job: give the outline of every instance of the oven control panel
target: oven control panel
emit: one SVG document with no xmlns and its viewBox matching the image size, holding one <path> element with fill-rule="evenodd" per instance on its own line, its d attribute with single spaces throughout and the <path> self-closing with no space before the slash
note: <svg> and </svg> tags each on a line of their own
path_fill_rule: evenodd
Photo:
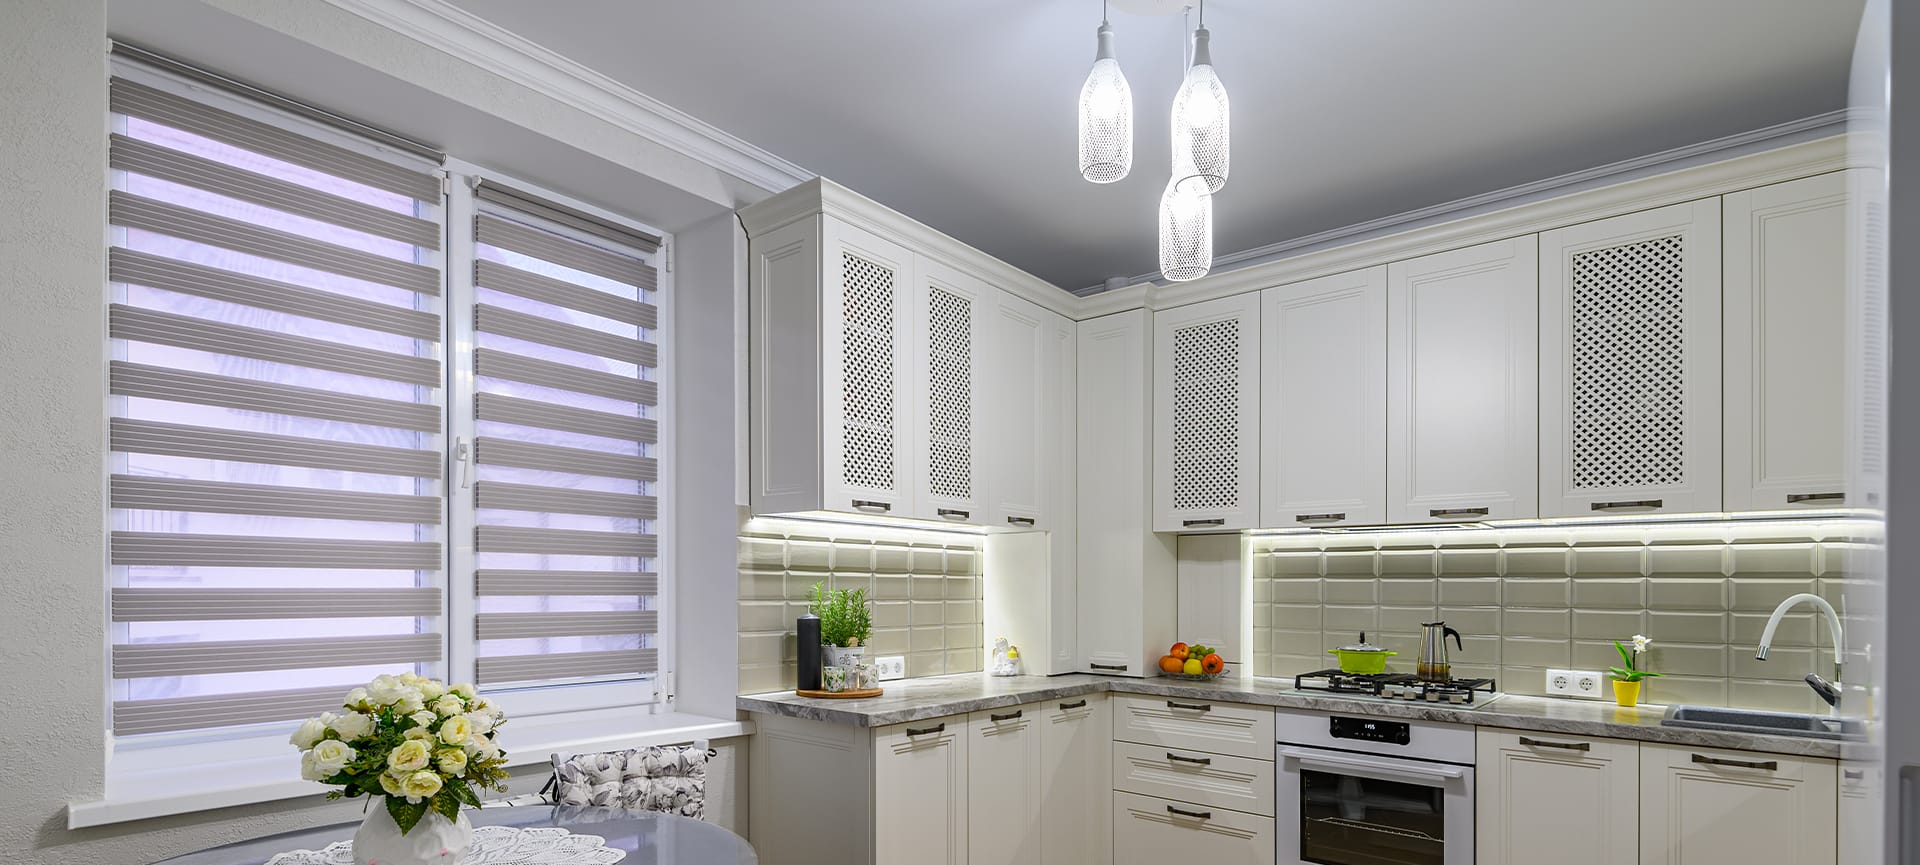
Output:
<svg viewBox="0 0 1920 865">
<path fill-rule="evenodd" d="M 1329 719 L 1331 737 L 1335 739 L 1363 740 L 1396 745 L 1407 745 L 1410 741 L 1410 723 L 1378 719 L 1334 716 Z"/>
</svg>

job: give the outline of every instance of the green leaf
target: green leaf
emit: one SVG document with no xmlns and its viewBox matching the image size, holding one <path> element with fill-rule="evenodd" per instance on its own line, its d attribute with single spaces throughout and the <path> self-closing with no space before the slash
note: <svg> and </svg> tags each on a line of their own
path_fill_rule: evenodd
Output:
<svg viewBox="0 0 1920 865">
<path fill-rule="evenodd" d="M 404 797 L 389 795 L 386 799 L 386 807 L 390 815 L 404 835 L 414 827 L 426 813 L 428 807 L 427 802 L 411 803 Z"/>
<path fill-rule="evenodd" d="M 1620 667 L 1611 667 L 1610 671 L 1616 678 L 1625 681 L 1634 681 L 1638 674 L 1633 671 L 1627 670 Z"/>
<path fill-rule="evenodd" d="M 434 811 L 440 814 L 450 821 L 457 821 L 462 804 L 458 797 L 448 788 L 443 788 L 440 794 L 436 795 L 431 801 Z"/>
<path fill-rule="evenodd" d="M 477 794 L 462 780 L 454 780 L 447 783 L 446 789 L 460 801 L 473 807 L 480 807 L 481 803 Z"/>
<path fill-rule="evenodd" d="M 1626 669 L 1630 670 L 1634 669 L 1635 665 L 1631 652 L 1619 641 L 1615 641 L 1614 644 L 1623 661 L 1623 665 Z"/>
</svg>

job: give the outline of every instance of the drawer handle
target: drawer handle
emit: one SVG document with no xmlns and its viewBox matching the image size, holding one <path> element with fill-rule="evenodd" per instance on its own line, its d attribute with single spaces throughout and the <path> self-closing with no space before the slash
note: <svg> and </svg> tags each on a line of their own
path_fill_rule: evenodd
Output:
<svg viewBox="0 0 1920 865">
<path fill-rule="evenodd" d="M 1519 741 L 1523 746 L 1553 748 L 1584 752 L 1592 750 L 1590 743 L 1581 742 L 1577 743 L 1569 743 L 1555 742 L 1535 739 L 1521 735 Z"/>
<path fill-rule="evenodd" d="M 1059 703 L 1059 710 L 1069 710 L 1083 708 L 1087 706 L 1087 701 L 1084 699 L 1068 703 Z"/>
<path fill-rule="evenodd" d="M 1648 500 L 1640 500 L 1609 502 L 1596 502 L 1591 504 L 1591 510 L 1596 511 L 1625 510 L 1630 509 L 1658 509 L 1664 506 L 1663 499 L 1650 499 Z"/>
<path fill-rule="evenodd" d="M 1182 526 L 1186 528 L 1203 527 L 1219 527 L 1224 526 L 1225 518 L 1210 518 L 1206 519 L 1182 520 Z"/>
<path fill-rule="evenodd" d="M 1347 518 L 1345 513 L 1324 513 L 1320 514 L 1298 514 L 1295 518 L 1296 522 L 1303 523 L 1326 522 L 1334 522 L 1343 521 Z"/>
<path fill-rule="evenodd" d="M 1036 525 L 1036 521 L 1033 517 L 1007 516 L 1006 520 L 1008 524 L 1023 527 L 1032 527 Z"/>
<path fill-rule="evenodd" d="M 1843 770 L 1843 775 L 1844 779 L 1852 781 L 1862 780 L 1864 777 L 1864 770 Z"/>
<path fill-rule="evenodd" d="M 1169 751 L 1166 756 L 1169 761 L 1174 761 L 1194 764 L 1202 766 L 1209 766 L 1211 762 L 1210 758 L 1198 758 L 1179 755 Z"/>
<path fill-rule="evenodd" d="M 1829 492 L 1825 493 L 1790 494 L 1786 497 L 1787 504 L 1812 503 L 1822 503 L 1827 502 L 1836 503 L 1844 503 L 1846 497 L 1843 492 Z"/>
<path fill-rule="evenodd" d="M 1181 809 L 1171 805 L 1166 806 L 1168 812 L 1177 815 L 1202 820 L 1207 820 L 1211 818 L 1211 811 L 1193 811 Z"/>
<path fill-rule="evenodd" d="M 1211 712 L 1212 705 L 1205 704 L 1189 704 L 1172 701 L 1167 701 L 1166 705 L 1170 708 L 1202 712 Z"/>
<path fill-rule="evenodd" d="M 1122 664 L 1119 665 L 1094 663 L 1089 662 L 1089 668 L 1096 670 L 1116 671 L 1123 672 L 1128 669 L 1128 665 Z"/>
<path fill-rule="evenodd" d="M 1000 714 L 991 714 L 989 719 L 993 722 L 1000 722 L 1019 719 L 1023 714 L 1022 710 L 1016 710 L 1010 713 Z"/>
<path fill-rule="evenodd" d="M 944 721 L 931 727 L 918 729 L 908 728 L 904 731 L 908 737 L 936 734 L 944 732 L 945 728 Z"/>
<path fill-rule="evenodd" d="M 1436 518 L 1444 518 L 1474 516 L 1487 516 L 1491 510 L 1486 507 L 1470 507 L 1466 508 L 1434 509 L 1429 511 L 1430 516 Z"/>
<path fill-rule="evenodd" d="M 851 505 L 856 510 L 884 513 L 891 511 L 891 505 L 885 502 L 866 500 L 852 500 Z"/>
<path fill-rule="evenodd" d="M 936 514 L 943 519 L 956 520 L 964 520 L 970 518 L 970 512 L 956 509 L 940 508 L 936 510 Z"/>
<path fill-rule="evenodd" d="M 1773 760 L 1763 761 L 1745 761 L 1705 756 L 1700 754 L 1691 754 L 1691 763 L 1752 769 L 1767 771 L 1777 771 L 1779 762 Z"/>
</svg>

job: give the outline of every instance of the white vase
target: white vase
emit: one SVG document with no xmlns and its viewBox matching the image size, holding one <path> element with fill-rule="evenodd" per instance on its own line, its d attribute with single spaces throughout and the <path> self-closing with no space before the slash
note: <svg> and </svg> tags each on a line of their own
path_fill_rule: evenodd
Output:
<svg viewBox="0 0 1920 865">
<path fill-rule="evenodd" d="M 851 667 L 861 662 L 865 646 L 847 647 L 824 645 L 825 665 L 830 666 Z"/>
<path fill-rule="evenodd" d="M 365 818 L 353 838 L 354 865 L 455 865 L 462 860 L 471 842 L 473 828 L 463 810 L 453 822 L 434 811 L 427 812 L 411 830 L 403 834 L 387 810 L 384 799 L 376 799 L 372 803 Z"/>
</svg>

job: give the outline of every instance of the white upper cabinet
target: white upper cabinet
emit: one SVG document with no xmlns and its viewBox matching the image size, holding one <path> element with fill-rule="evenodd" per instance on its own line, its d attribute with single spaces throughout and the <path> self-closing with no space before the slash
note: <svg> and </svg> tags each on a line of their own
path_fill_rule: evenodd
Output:
<svg viewBox="0 0 1920 865">
<path fill-rule="evenodd" d="M 1581 224 L 1540 234 L 1540 511 L 1543 518 L 1609 514 L 1713 512 L 1721 510 L 1721 402 L 1720 201 L 1708 199 Z"/>
<path fill-rule="evenodd" d="M 1388 266 L 1387 520 L 1396 523 L 1450 522 L 1536 517 L 1537 295 L 1536 237 L 1529 235 L 1394 263 Z"/>
<path fill-rule="evenodd" d="M 1055 503 L 1060 494 L 1058 450 L 1064 440 L 1060 428 L 1068 419 L 1061 405 L 1073 393 L 1059 372 L 1070 365 L 1071 329 L 1063 318 L 1023 299 L 1001 296 L 990 329 L 987 363 L 992 372 L 991 387 L 995 420 L 990 433 L 987 464 L 993 472 L 991 517 L 999 524 L 1013 529 L 1059 530 Z"/>
<path fill-rule="evenodd" d="M 1381 266 L 1268 289 L 1262 292 L 1260 403 L 1261 526 L 1368 525 L 1388 522 L 1386 494 L 1387 318 L 1387 267 Z"/>
<path fill-rule="evenodd" d="M 985 436 L 992 426 L 987 415 L 986 385 L 990 375 L 986 359 L 987 333 L 998 305 L 997 291 L 985 282 L 922 256 L 915 259 L 915 279 L 911 303 L 913 349 L 907 362 L 912 397 L 908 414 L 914 422 L 911 475 L 919 485 L 907 516 L 957 523 L 985 523 L 990 479 L 983 463 Z"/>
<path fill-rule="evenodd" d="M 1725 510 L 1736 511 L 1838 506 L 1845 504 L 1846 286 L 1846 174 L 1838 172 L 1725 195 L 1725 437 Z"/>
<path fill-rule="evenodd" d="M 1260 294 L 1250 293 L 1158 312 L 1154 318 L 1154 531 L 1166 532 L 1255 529 L 1259 514 L 1259 448 Z"/>
<path fill-rule="evenodd" d="M 911 460 L 914 419 L 908 411 L 913 384 L 908 375 L 908 346 L 914 301 L 914 258 L 910 250 L 831 218 L 825 222 L 822 349 L 826 509 L 907 516 L 913 499 L 916 467 Z"/>
</svg>

